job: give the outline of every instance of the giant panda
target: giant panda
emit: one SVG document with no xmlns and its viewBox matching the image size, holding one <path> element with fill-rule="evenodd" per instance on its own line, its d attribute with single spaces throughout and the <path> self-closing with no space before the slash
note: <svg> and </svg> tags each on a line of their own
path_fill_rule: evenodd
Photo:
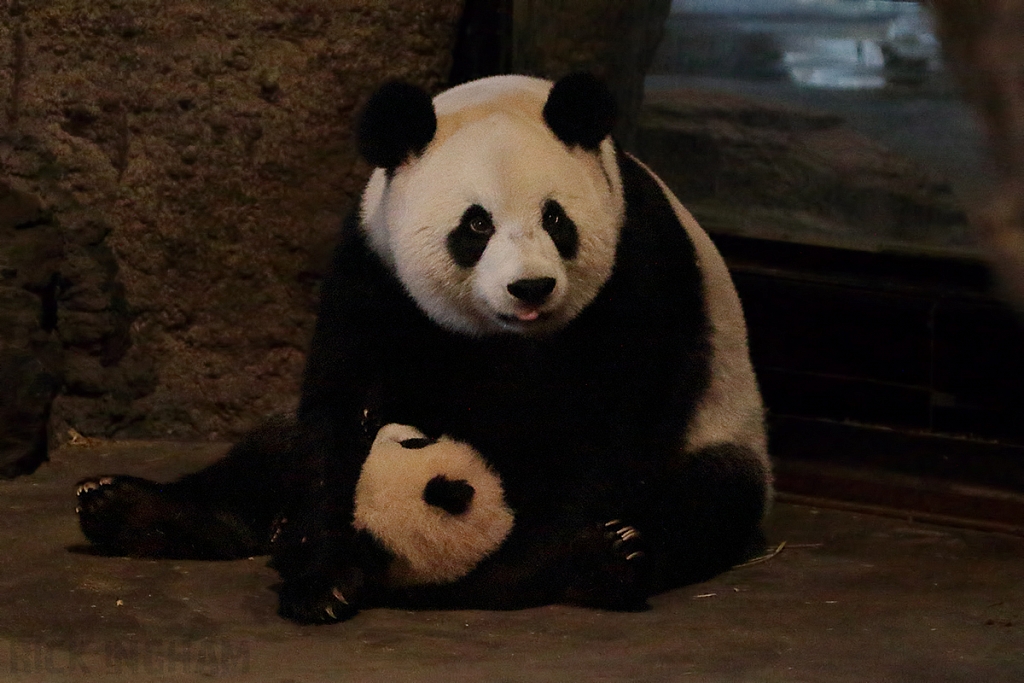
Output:
<svg viewBox="0 0 1024 683">
<path fill-rule="evenodd" d="M 125 476 L 93 477 L 81 483 L 78 496 L 81 528 L 92 542 L 114 553 L 155 556 L 240 557 L 269 552 L 280 577 L 279 612 L 300 622 L 333 622 L 375 605 L 504 609 L 559 602 L 616 610 L 643 609 L 653 593 L 712 576 L 757 552 L 772 488 L 761 401 L 750 361 L 743 313 L 725 264 L 706 234 L 656 174 L 614 142 L 615 102 L 603 84 L 588 74 L 573 74 L 556 82 L 521 76 L 497 76 L 459 85 L 432 98 L 411 84 L 386 83 L 369 99 L 358 126 L 358 148 L 374 169 L 357 207 L 343 228 L 326 278 L 295 420 L 271 422 L 248 435 L 220 462 L 168 485 Z M 358 487 L 386 487 L 396 467 L 363 467 L 383 425 L 402 425 L 417 432 L 416 446 L 449 441 L 467 446 L 498 482 L 507 528 L 456 570 L 399 580 L 401 555 L 356 503 Z M 459 504 L 459 481 L 445 495 Z"/>
</svg>

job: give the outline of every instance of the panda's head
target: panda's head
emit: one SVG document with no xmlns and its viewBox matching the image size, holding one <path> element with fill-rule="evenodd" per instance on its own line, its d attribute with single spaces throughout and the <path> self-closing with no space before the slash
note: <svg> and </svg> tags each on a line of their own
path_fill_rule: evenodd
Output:
<svg viewBox="0 0 1024 683">
<path fill-rule="evenodd" d="M 353 527 L 368 532 L 394 556 L 389 572 L 390 581 L 396 585 L 449 583 L 466 575 L 482 560 L 498 548 L 511 531 L 515 516 L 505 502 L 502 481 L 473 447 L 445 436 L 433 441 L 409 425 L 389 424 L 380 429 L 363 464 L 354 497 Z"/>
<path fill-rule="evenodd" d="M 360 151 L 376 168 L 361 199 L 362 223 L 374 250 L 391 267 L 417 305 L 437 323 L 453 331 L 474 335 L 509 333 L 533 336 L 555 332 L 577 316 L 594 298 L 611 275 L 624 210 L 621 178 L 610 133 L 615 120 L 615 102 L 606 88 L 591 76 L 576 73 L 555 83 L 521 76 L 498 76 L 460 85 L 431 99 L 420 89 L 402 83 L 385 84 L 368 102 L 359 125 Z"/>
</svg>

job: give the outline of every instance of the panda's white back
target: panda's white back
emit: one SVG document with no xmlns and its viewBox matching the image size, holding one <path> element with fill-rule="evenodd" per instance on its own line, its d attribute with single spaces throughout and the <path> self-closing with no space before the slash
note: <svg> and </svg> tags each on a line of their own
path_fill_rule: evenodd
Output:
<svg viewBox="0 0 1024 683">
<path fill-rule="evenodd" d="M 711 326 L 711 381 L 696 412 L 687 437 L 686 448 L 692 452 L 716 443 L 729 442 L 743 445 L 764 456 L 765 469 L 769 471 L 763 405 L 750 358 L 746 325 L 741 303 L 724 260 L 707 233 L 659 177 L 645 165 L 638 161 L 661 188 L 694 246 L 703 280 L 707 313 Z"/>
</svg>

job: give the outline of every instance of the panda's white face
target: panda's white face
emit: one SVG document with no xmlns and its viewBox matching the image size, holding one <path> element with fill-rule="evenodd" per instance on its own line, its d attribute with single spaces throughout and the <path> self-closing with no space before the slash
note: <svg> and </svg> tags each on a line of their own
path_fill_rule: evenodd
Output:
<svg viewBox="0 0 1024 683">
<path fill-rule="evenodd" d="M 418 305 L 436 322 L 451 330 L 474 335 L 508 332 L 530 336 L 548 334 L 566 325 L 592 301 L 611 274 L 623 213 L 622 186 L 612 142 L 605 139 L 596 151 L 566 145 L 547 127 L 541 114 L 549 82 L 505 76 L 496 86 L 493 79 L 467 84 L 439 96 L 434 102 L 438 118 L 437 134 L 420 156 L 397 167 L 389 179 L 383 168 L 375 171 L 362 200 L 363 223 L 375 251 L 387 261 Z"/>
</svg>

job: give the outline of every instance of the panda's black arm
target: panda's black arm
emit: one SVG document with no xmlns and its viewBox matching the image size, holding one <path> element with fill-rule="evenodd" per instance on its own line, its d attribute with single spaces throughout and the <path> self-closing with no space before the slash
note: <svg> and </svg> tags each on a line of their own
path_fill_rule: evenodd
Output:
<svg viewBox="0 0 1024 683">
<path fill-rule="evenodd" d="M 671 404 L 671 397 L 651 396 L 641 389 L 652 389 L 647 377 L 635 374 L 635 369 L 620 376 L 631 378 L 630 382 L 611 382 L 599 413 L 602 422 L 609 426 L 602 441 L 589 443 L 580 459 L 581 467 L 563 483 L 543 488 L 545 494 L 511 502 L 517 510 L 516 528 L 499 551 L 461 581 L 451 585 L 415 587 L 399 591 L 395 602 L 420 607 L 454 606 L 467 608 L 510 609 L 563 601 L 610 609 L 631 610 L 642 608 L 654 585 L 662 583 L 652 575 L 652 562 L 640 559 L 643 553 L 660 565 L 664 538 L 655 501 L 663 498 L 668 453 L 678 448 L 685 414 L 672 410 L 680 405 L 651 405 L 660 398 Z"/>
<path fill-rule="evenodd" d="M 321 285 L 318 314 L 304 373 L 298 416 L 300 422 L 314 422 L 318 419 L 330 419 L 340 425 L 342 433 L 358 429 L 366 399 L 374 382 L 385 334 L 390 301 L 396 297 L 390 275 L 369 248 L 359 226 L 358 214 L 354 211 L 345 222 L 327 274 Z"/>
<path fill-rule="evenodd" d="M 302 483 L 285 509 L 271 544 L 272 564 L 283 580 L 279 592 L 279 611 L 282 616 L 304 623 L 324 623 L 342 620 L 354 615 L 376 592 L 391 557 L 365 534 L 357 532 L 352 528 L 352 506 L 355 482 L 358 478 L 366 447 L 348 435 L 342 435 L 330 421 L 314 420 L 301 425 L 302 441 L 294 467 L 300 471 Z"/>
<path fill-rule="evenodd" d="M 386 351 L 390 317 L 402 295 L 383 265 L 369 249 L 359 227 L 355 211 L 345 223 L 327 275 L 321 286 L 320 306 L 304 375 L 297 418 L 303 441 L 295 454 L 298 479 L 302 482 L 283 514 L 287 520 L 272 547 L 273 563 L 283 579 L 280 596 L 281 614 L 300 621 L 332 621 L 353 614 L 364 584 L 372 581 L 372 568 L 381 562 L 381 553 L 351 528 L 355 486 L 374 433 L 366 425 L 366 410 L 372 408 L 374 389 L 380 381 L 381 360 Z"/>
</svg>

